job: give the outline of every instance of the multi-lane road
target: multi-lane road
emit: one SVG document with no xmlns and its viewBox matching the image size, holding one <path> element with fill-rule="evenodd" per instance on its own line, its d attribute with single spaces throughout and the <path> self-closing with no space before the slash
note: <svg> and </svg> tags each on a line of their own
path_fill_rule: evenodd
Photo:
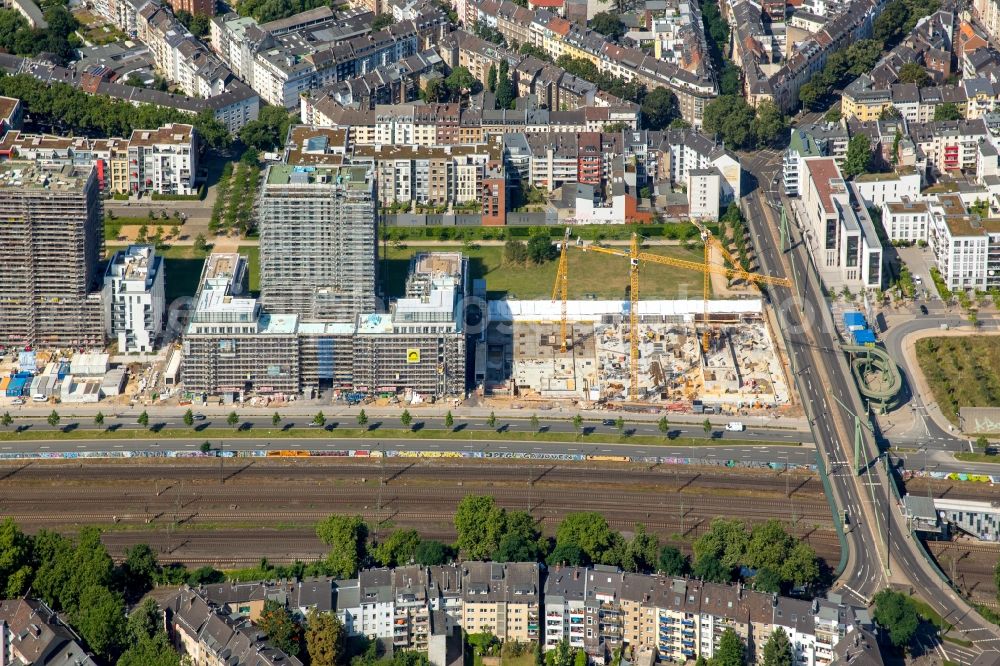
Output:
<svg viewBox="0 0 1000 666">
<path fill-rule="evenodd" d="M 763 271 L 773 275 L 787 275 L 786 260 L 798 278 L 800 297 L 792 298 L 787 290 L 775 290 L 772 297 L 779 309 L 799 391 L 811 417 L 816 444 L 827 458 L 836 501 L 854 517 L 848 536 L 850 551 L 848 566 L 839 580 L 842 592 L 856 600 L 870 601 L 873 595 L 891 582 L 905 581 L 914 586 L 935 610 L 973 643 L 974 650 L 995 651 L 1000 661 L 1000 638 L 996 627 L 983 620 L 925 562 L 922 544 L 912 538 L 901 517 L 884 470 L 878 461 L 878 448 L 870 432 L 862 428 L 864 443 L 862 451 L 863 473 L 856 476 L 851 469 L 856 418 L 836 401 L 841 401 L 855 413 L 863 413 L 857 391 L 836 340 L 828 307 L 806 250 L 793 226 L 791 248 L 786 254 L 780 246 L 778 205 L 773 186 L 781 162 L 764 154 L 750 165 L 759 185 L 745 200 L 747 216 L 757 244 Z M 969 661 L 969 650 L 942 643 L 941 649 L 950 650 L 961 663 Z"/>
</svg>

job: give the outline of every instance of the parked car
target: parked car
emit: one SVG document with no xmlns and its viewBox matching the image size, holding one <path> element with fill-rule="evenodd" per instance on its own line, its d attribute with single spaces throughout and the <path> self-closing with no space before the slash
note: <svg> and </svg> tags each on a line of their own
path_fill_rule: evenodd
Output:
<svg viewBox="0 0 1000 666">
<path fill-rule="evenodd" d="M 920 312 L 923 316 L 928 314 L 928 309 L 925 304 L 921 304 L 919 307 Z"/>
</svg>

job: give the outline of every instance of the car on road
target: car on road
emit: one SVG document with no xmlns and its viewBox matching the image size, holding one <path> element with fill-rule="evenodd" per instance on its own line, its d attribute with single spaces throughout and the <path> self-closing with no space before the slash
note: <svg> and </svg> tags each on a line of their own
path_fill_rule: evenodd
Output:
<svg viewBox="0 0 1000 666">
<path fill-rule="evenodd" d="M 616 421 L 612 419 L 606 419 L 602 420 L 602 425 L 607 426 L 614 426 L 616 425 Z"/>
<path fill-rule="evenodd" d="M 922 285 L 922 278 L 918 275 L 914 275 L 913 278 L 914 283 L 918 285 Z"/>
<path fill-rule="evenodd" d="M 928 313 L 928 309 L 926 305 L 922 304 L 919 306 L 919 310 L 922 315 L 927 315 Z"/>
<path fill-rule="evenodd" d="M 726 423 L 725 430 L 731 432 L 741 432 L 746 428 L 742 422 L 735 421 Z"/>
<path fill-rule="evenodd" d="M 206 416 L 204 414 L 199 412 L 200 413 L 195 413 L 193 416 L 194 420 L 199 421 L 205 420 Z"/>
</svg>

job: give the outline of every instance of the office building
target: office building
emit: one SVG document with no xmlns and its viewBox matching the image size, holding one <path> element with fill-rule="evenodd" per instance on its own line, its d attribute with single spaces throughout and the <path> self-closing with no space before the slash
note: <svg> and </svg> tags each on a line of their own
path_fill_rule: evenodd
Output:
<svg viewBox="0 0 1000 666">
<path fill-rule="evenodd" d="M 263 394 L 296 394 L 299 390 L 298 346 L 296 337 L 297 317 L 293 315 L 272 315 L 264 313 L 257 299 L 246 296 L 248 272 L 246 257 L 233 253 L 218 253 L 208 256 L 203 269 L 195 305 L 184 337 L 182 375 L 185 389 L 189 391 L 232 395 L 252 391 Z"/>
<path fill-rule="evenodd" d="M 102 209 L 95 169 L 91 165 L 86 167 L 67 165 L 60 168 L 47 168 L 32 162 L 9 161 L 0 163 L 0 346 L 78 347 L 104 344 L 98 268 L 103 242 Z"/>
<path fill-rule="evenodd" d="M 281 164 L 268 167 L 260 200 L 261 302 L 268 313 L 300 315 L 304 318 L 323 321 L 353 322 L 358 315 L 376 311 L 377 247 L 376 191 L 373 171 L 365 167 L 297 167 Z"/>
<path fill-rule="evenodd" d="M 164 272 L 164 262 L 152 246 L 133 245 L 116 253 L 110 261 L 104 275 L 103 300 L 106 337 L 117 340 L 118 353 L 148 353 L 153 351 L 163 328 L 163 314 L 165 309 Z"/>
</svg>

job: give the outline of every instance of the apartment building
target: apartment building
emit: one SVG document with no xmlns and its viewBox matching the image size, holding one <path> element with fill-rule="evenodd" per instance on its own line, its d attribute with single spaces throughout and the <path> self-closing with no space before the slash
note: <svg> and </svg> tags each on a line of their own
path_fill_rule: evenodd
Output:
<svg viewBox="0 0 1000 666">
<path fill-rule="evenodd" d="M 183 341 L 182 381 L 187 391 L 217 394 L 240 394 L 251 390 L 257 393 L 297 394 L 300 390 L 297 333 L 297 317 L 293 315 L 272 315 L 264 312 L 258 300 L 245 295 L 248 278 L 246 257 L 233 253 L 214 253 L 207 258 L 199 281 L 200 286 Z"/>
<path fill-rule="evenodd" d="M 956 194 L 944 194 L 929 202 L 930 212 L 928 241 L 937 267 L 948 289 L 957 291 L 984 290 L 1000 286 L 1000 224 L 1000 219 L 981 219 L 978 215 L 970 214 L 960 196 Z"/>
<path fill-rule="evenodd" d="M 845 286 L 852 289 L 881 288 L 883 250 L 873 223 L 862 198 L 854 186 L 844 180 L 835 160 L 830 157 L 811 157 L 801 160 L 802 173 L 799 204 L 794 209 L 799 224 L 805 228 L 806 241 L 825 284 L 832 290 Z"/>
<path fill-rule="evenodd" d="M 908 123 L 909 137 L 917 147 L 926 157 L 928 166 L 941 175 L 957 169 L 970 173 L 975 173 L 977 168 L 978 145 L 989 137 L 988 129 L 982 119 L 951 121 L 933 121 L 926 123 Z"/>
<path fill-rule="evenodd" d="M 881 221 L 890 241 L 902 241 L 912 243 L 928 241 L 930 225 L 930 205 L 925 201 L 917 201 L 904 197 L 897 201 L 886 201 L 881 208 Z"/>
<path fill-rule="evenodd" d="M 129 192 L 136 194 L 151 192 L 176 195 L 191 195 L 197 192 L 196 180 L 198 163 L 198 135 L 192 125 L 180 124 L 169 124 L 156 130 L 134 130 L 128 143 Z"/>
<path fill-rule="evenodd" d="M 353 322 L 360 314 L 375 312 L 377 284 L 377 243 L 376 188 L 374 171 L 364 166 L 307 168 L 280 164 L 268 167 L 260 197 L 261 303 L 268 312 L 299 315 L 314 320 Z"/>
<path fill-rule="evenodd" d="M 53 666 L 69 664 L 76 666 L 97 666 L 97 663 L 86 649 L 82 640 L 71 627 L 64 623 L 55 612 L 40 600 L 21 598 L 0 601 L 0 664 L 32 664 L 38 666 Z"/>
<path fill-rule="evenodd" d="M 104 337 L 98 267 L 103 246 L 102 208 L 95 167 L 89 166 L 46 167 L 29 161 L 11 160 L 0 162 L 0 346 L 78 347 L 103 345 Z"/>
<path fill-rule="evenodd" d="M 652 172 L 677 184 L 687 184 L 690 172 L 694 171 L 716 169 L 721 175 L 719 204 L 724 206 L 742 193 L 742 170 L 738 157 L 719 143 L 699 132 L 690 130 L 667 130 L 658 134 L 653 134 L 649 142 L 655 154 L 648 159 L 657 163 Z"/>
<path fill-rule="evenodd" d="M 122 138 L 92 139 L 85 137 L 64 137 L 49 135 L 26 134 L 12 129 L 0 138 L 0 158 L 10 159 L 14 158 L 33 161 L 47 168 L 59 168 L 66 165 L 94 166 L 98 184 L 100 190 L 124 193 L 129 191 L 128 166 L 128 140 Z"/>
<path fill-rule="evenodd" d="M 973 14 L 987 34 L 993 41 L 1000 41 L 1000 6 L 993 0 L 973 0 L 972 6 Z"/>
<path fill-rule="evenodd" d="M 541 586 L 539 578 L 540 570 L 538 563 L 464 562 L 462 566 L 462 611 L 460 624 L 468 633 L 489 632 L 504 640 L 525 642 L 538 640 L 540 634 L 539 627 Z"/>
<path fill-rule="evenodd" d="M 231 617 L 224 608 L 207 602 L 201 592 L 184 586 L 164 603 L 164 618 L 171 641 L 175 647 L 199 666 L 229 666 L 233 664 L 254 664 L 258 666 L 302 666 L 302 662 L 267 643 L 262 634 L 249 620 Z"/>
<path fill-rule="evenodd" d="M 118 353 L 150 353 L 154 351 L 164 325 L 163 316 L 166 305 L 164 287 L 164 262 L 152 246 L 132 245 L 125 249 L 117 251 L 109 262 L 105 273 L 102 297 L 103 303 L 105 334 L 109 339 L 117 340 Z"/>
<path fill-rule="evenodd" d="M 582 567 L 566 567 L 558 566 L 549 569 L 546 577 L 544 589 L 544 620 L 543 649 L 546 651 L 553 648 L 563 640 L 567 640 L 573 650 L 585 648 L 585 646 L 587 569 Z"/>
</svg>

